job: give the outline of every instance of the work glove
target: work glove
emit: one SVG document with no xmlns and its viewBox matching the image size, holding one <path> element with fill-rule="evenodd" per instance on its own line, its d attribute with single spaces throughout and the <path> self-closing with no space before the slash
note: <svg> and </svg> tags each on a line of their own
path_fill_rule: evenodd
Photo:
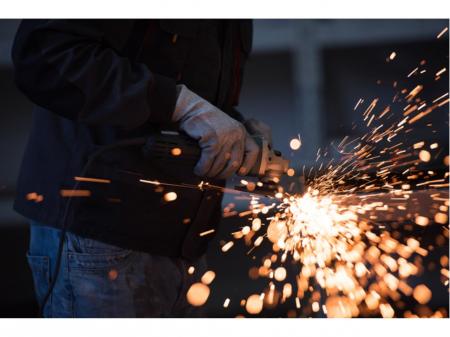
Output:
<svg viewBox="0 0 450 337">
<path fill-rule="evenodd" d="M 172 122 L 179 122 L 180 129 L 190 136 L 198 141 L 201 148 L 201 157 L 194 169 L 195 175 L 224 179 L 229 177 L 236 172 L 241 175 L 246 175 L 255 164 L 259 153 L 259 147 L 247 132 L 243 125 L 207 101 L 188 89 L 185 85 L 177 85 L 178 96 L 175 109 L 172 118 Z"/>
<path fill-rule="evenodd" d="M 268 142 L 269 145 L 272 146 L 272 134 L 271 129 L 268 125 L 261 121 L 252 118 L 245 121 L 244 125 L 249 133 L 254 136 L 258 136 L 261 137 Z"/>
</svg>

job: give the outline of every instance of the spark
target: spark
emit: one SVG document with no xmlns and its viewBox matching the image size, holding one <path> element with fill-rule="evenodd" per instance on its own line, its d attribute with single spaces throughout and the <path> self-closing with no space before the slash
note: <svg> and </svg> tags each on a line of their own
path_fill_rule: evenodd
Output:
<svg viewBox="0 0 450 337">
<path fill-rule="evenodd" d="M 377 104 L 379 100 L 378 98 L 375 98 L 371 103 L 363 114 L 363 116 L 365 116 L 364 120 L 366 120 L 369 114 L 370 114 Z"/>
<path fill-rule="evenodd" d="M 287 273 L 285 268 L 283 267 L 278 267 L 274 272 L 274 278 L 278 281 L 283 281 L 286 277 Z"/>
<path fill-rule="evenodd" d="M 446 181 L 443 179 L 437 179 L 435 180 L 429 180 L 421 183 L 417 183 L 416 185 L 417 187 L 425 185 L 433 184 L 434 183 Z"/>
<path fill-rule="evenodd" d="M 448 103 L 449 101 L 449 99 L 447 99 L 441 102 L 439 102 L 437 106 L 440 107 Z"/>
<path fill-rule="evenodd" d="M 409 106 L 405 107 L 408 108 L 404 111 L 403 116 L 407 116 L 411 113 L 417 110 L 419 110 L 417 105 L 414 105 L 410 107 Z"/>
<path fill-rule="evenodd" d="M 200 233 L 199 236 L 201 237 L 211 234 L 215 232 L 215 229 L 211 229 Z"/>
<path fill-rule="evenodd" d="M 26 195 L 26 199 L 30 201 L 33 201 L 37 203 L 42 202 L 44 199 L 43 195 L 41 195 L 35 192 L 31 192 Z"/>
<path fill-rule="evenodd" d="M 186 294 L 187 301 L 193 306 L 200 307 L 198 306 L 203 306 L 206 302 L 210 294 L 210 290 L 208 286 L 202 283 L 198 282 L 191 285 Z"/>
<path fill-rule="evenodd" d="M 427 104 L 425 102 L 421 104 L 417 109 L 418 110 L 420 110 L 424 108 Z"/>
<path fill-rule="evenodd" d="M 415 299 L 421 304 L 425 304 L 429 302 L 432 296 L 432 294 L 429 288 L 423 284 L 420 284 L 414 288 L 413 295 L 414 299 Z"/>
<path fill-rule="evenodd" d="M 110 271 L 109 269 L 108 276 L 109 280 L 113 281 L 117 279 L 118 277 L 118 271 L 115 269 L 111 269 Z"/>
<path fill-rule="evenodd" d="M 290 142 L 290 147 L 292 150 L 296 150 L 300 149 L 300 148 L 302 144 L 300 139 L 298 138 L 293 138 Z"/>
<path fill-rule="evenodd" d="M 75 176 L 74 179 L 75 181 L 86 182 L 103 183 L 111 183 L 111 180 L 107 179 L 95 178 L 85 177 L 81 177 Z"/>
<path fill-rule="evenodd" d="M 28 193 L 26 196 L 26 199 L 29 200 L 35 200 L 37 198 L 38 194 L 35 192 L 30 192 L 32 193 Z"/>
<path fill-rule="evenodd" d="M 368 122 L 367 125 L 367 126 L 371 126 L 370 125 L 373 120 L 375 116 L 376 115 L 371 115 L 371 117 Z"/>
<path fill-rule="evenodd" d="M 245 307 L 248 313 L 254 315 L 258 314 L 262 311 L 263 307 L 263 300 L 260 295 L 256 294 L 252 294 L 254 295 L 249 296 L 246 302 Z"/>
<path fill-rule="evenodd" d="M 378 117 L 378 119 L 380 119 L 384 117 L 390 110 L 390 108 L 388 105 Z"/>
<path fill-rule="evenodd" d="M 287 175 L 292 177 L 293 176 L 295 175 L 295 170 L 293 168 L 289 168 L 287 171 Z"/>
<path fill-rule="evenodd" d="M 254 212 L 251 210 L 247 210 L 249 211 L 244 211 L 239 213 L 239 215 L 238 213 L 239 217 L 243 217 L 251 214 Z"/>
<path fill-rule="evenodd" d="M 429 219 L 427 217 L 423 216 L 416 216 L 415 221 L 416 224 L 420 226 L 427 226 L 429 223 Z"/>
<path fill-rule="evenodd" d="M 212 283 L 212 282 L 215 278 L 216 274 L 212 271 L 208 271 L 206 272 L 205 272 L 201 279 L 201 282 L 206 285 L 208 285 Z"/>
<path fill-rule="evenodd" d="M 180 148 L 176 147 L 171 149 L 171 154 L 174 156 L 180 156 L 182 154 L 182 150 Z"/>
<path fill-rule="evenodd" d="M 60 190 L 61 197 L 90 197 L 91 195 L 91 191 L 89 190 L 73 190 L 64 189 Z"/>
<path fill-rule="evenodd" d="M 361 103 L 363 103 L 363 101 L 364 101 L 361 97 L 356 104 L 353 110 L 356 110 Z"/>
<path fill-rule="evenodd" d="M 448 218 L 447 214 L 443 213 L 437 213 L 434 218 L 435 222 L 441 224 L 447 224 L 448 222 Z"/>
<path fill-rule="evenodd" d="M 227 252 L 234 244 L 234 242 L 233 241 L 229 241 L 229 242 L 222 246 L 222 252 Z"/>
<path fill-rule="evenodd" d="M 448 96 L 449 94 L 450 93 L 446 93 L 442 95 L 432 101 L 432 103 L 435 103 L 440 100 Z"/>
<path fill-rule="evenodd" d="M 419 153 L 419 159 L 424 162 L 429 162 L 431 158 L 431 154 L 427 151 L 425 150 L 421 150 Z"/>
<path fill-rule="evenodd" d="M 140 182 L 154 185 L 160 185 L 160 182 L 155 180 L 149 180 L 139 179 Z"/>
<path fill-rule="evenodd" d="M 260 236 L 255 240 L 254 245 L 255 247 L 259 246 L 262 242 L 264 238 L 263 236 Z"/>
<path fill-rule="evenodd" d="M 397 55 L 396 52 L 392 52 L 389 56 L 389 60 L 391 60 L 392 61 L 396 56 Z"/>
<path fill-rule="evenodd" d="M 245 235 L 249 234 L 251 230 L 249 226 L 244 226 L 241 231 L 243 235 Z"/>
<path fill-rule="evenodd" d="M 163 197 L 164 201 L 169 202 L 175 201 L 177 198 L 177 194 L 174 192 L 168 192 L 166 193 L 165 193 Z"/>
<path fill-rule="evenodd" d="M 382 303 L 384 304 L 380 304 L 380 311 L 383 318 L 390 318 L 394 317 L 395 312 L 394 311 L 390 304 L 386 303 Z"/>
<path fill-rule="evenodd" d="M 446 68 L 445 67 L 443 68 L 436 73 L 435 76 L 437 77 L 444 73 L 445 71 L 446 73 Z"/>
<path fill-rule="evenodd" d="M 406 232 L 419 228 L 423 231 L 435 224 L 444 229 L 439 242 L 445 243 L 444 237 L 448 237 L 448 191 L 441 190 L 428 196 L 433 203 L 426 214 L 419 206 L 423 201 L 412 192 L 417 188 L 426 189 L 448 187 L 448 173 L 430 167 L 420 168 L 436 159 L 448 166 L 448 156 L 439 156 L 446 144 L 426 143 L 430 151 L 425 150 L 425 141 L 412 141 L 409 133 L 415 131 L 415 124 L 427 123 L 425 117 L 448 103 L 448 92 L 428 103 L 421 95 L 428 94 L 424 85 L 415 83 L 412 87 L 400 88 L 401 82 L 395 82 L 392 103 L 378 110 L 379 98 L 372 98 L 361 117 L 366 133 L 359 137 L 344 136 L 337 147 L 331 145 L 340 155 L 338 160 L 327 162 L 327 148 L 318 149 L 315 164 L 308 169 L 303 166 L 303 174 L 307 183 L 304 191 L 296 194 L 293 189 L 276 190 L 269 199 L 251 197 L 244 199 L 236 195 L 236 200 L 249 200 L 249 209 L 238 212 L 229 207 L 224 212 L 224 216 L 238 216 L 240 221 L 248 221 L 232 232 L 232 240 L 220 246 L 223 253 L 232 248 L 236 239 L 250 247 L 246 253 L 259 264 L 249 270 L 250 279 L 267 279 L 266 289 L 255 292 L 240 303 L 250 315 L 260 314 L 264 307 L 271 308 L 282 303 L 293 303 L 297 309 L 307 305 L 309 314 L 321 311 L 328 317 L 355 317 L 368 314 L 390 318 L 398 315 L 393 304 L 399 302 L 400 296 L 409 296 L 420 304 L 428 304 L 433 294 L 425 285 L 415 287 L 409 284 L 409 277 L 420 275 L 424 268 L 422 258 L 429 255 L 435 246 L 422 247 L 420 238 L 400 235 L 399 224 Z M 298 150 L 302 145 L 299 137 L 288 141 L 292 150 Z M 448 257 L 440 271 L 448 279 Z M 417 67 L 408 74 L 408 78 L 425 70 Z M 288 266 L 295 268 L 295 281 L 291 281 Z M 353 108 L 358 109 L 365 101 L 360 97 Z M 294 176 L 296 170 L 289 168 L 287 176 Z M 442 67 L 435 76 L 442 75 L 447 69 Z M 241 184 L 248 187 L 250 182 L 241 179 Z M 389 57 L 392 61 L 397 56 L 393 51 Z M 420 68 L 427 63 L 422 60 Z M 418 311 L 416 316 L 424 316 Z"/>
<path fill-rule="evenodd" d="M 410 102 L 415 97 L 423 90 L 423 86 L 421 85 L 417 85 L 406 97 L 407 101 Z"/>
<path fill-rule="evenodd" d="M 349 137 L 347 136 L 345 136 L 341 141 L 338 146 L 338 148 L 341 148 L 346 141 Z"/>
<path fill-rule="evenodd" d="M 411 71 L 407 76 L 409 78 L 410 77 L 418 71 L 418 67 L 417 67 Z"/>
<path fill-rule="evenodd" d="M 312 311 L 314 312 L 318 312 L 320 309 L 320 307 L 318 302 L 313 302 L 312 305 Z"/>
<path fill-rule="evenodd" d="M 285 283 L 283 287 L 283 288 L 282 292 L 283 296 L 284 299 L 289 298 L 292 294 L 292 285 L 289 283 Z"/>
<path fill-rule="evenodd" d="M 262 223 L 260 218 L 256 218 L 252 220 L 252 230 L 256 232 L 257 231 L 261 228 L 261 225 Z"/>
<path fill-rule="evenodd" d="M 446 27 L 437 35 L 437 39 L 441 38 L 448 30 L 448 27 Z"/>
</svg>

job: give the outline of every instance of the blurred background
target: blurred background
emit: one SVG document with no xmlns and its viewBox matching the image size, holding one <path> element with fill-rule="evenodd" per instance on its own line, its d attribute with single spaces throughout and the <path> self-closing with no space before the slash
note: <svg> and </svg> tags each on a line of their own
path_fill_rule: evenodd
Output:
<svg viewBox="0 0 450 337">
<path fill-rule="evenodd" d="M 359 98 L 365 98 L 367 102 L 378 96 L 392 98 L 392 82 L 404 79 L 422 60 L 426 60 L 430 72 L 434 73 L 444 67 L 448 67 L 448 35 L 440 39 L 436 39 L 437 34 L 449 24 L 447 20 L 403 20 L 255 20 L 253 53 L 246 69 L 240 107 L 244 115 L 262 120 L 272 127 L 275 147 L 290 155 L 289 140 L 300 135 L 303 145 L 295 159 L 307 166 L 313 165 L 318 148 L 333 141 L 338 142 L 346 135 L 355 136 L 363 132 L 358 126 L 353 128 L 352 124 L 362 113 L 353 109 Z M 20 20 L 0 20 L 0 267 L 0 317 L 36 317 L 37 307 L 34 299 L 31 275 L 25 258 L 28 242 L 28 230 L 26 221 L 12 210 L 16 179 L 31 120 L 31 104 L 15 87 L 10 57 L 11 45 Z M 212 286 L 212 293 L 206 308 L 210 317 L 233 317 L 242 312 L 238 301 L 254 292 L 256 282 L 249 279 L 248 270 L 254 262 L 245 254 L 246 248 L 238 245 L 227 255 L 220 253 L 220 240 L 227 240 L 238 224 L 232 219 L 224 219 L 221 231 L 211 245 L 208 254 L 211 268 L 218 274 Z M 440 113 L 429 120 L 441 124 L 444 131 L 433 134 L 419 127 L 413 135 L 423 140 L 438 141 L 448 154 L 448 114 Z M 429 92 L 432 97 L 437 97 L 448 91 L 448 77 L 441 81 L 435 82 Z M 448 291 L 433 297 L 433 308 L 448 307 Z M 286 316 L 287 307 L 280 307 L 275 310 L 264 312 L 266 316 Z M 225 297 L 232 297 L 234 301 L 227 310 L 221 308 Z M 394 50 L 397 58 L 391 62 L 385 62 Z M 231 199 L 225 198 L 224 205 Z"/>
</svg>

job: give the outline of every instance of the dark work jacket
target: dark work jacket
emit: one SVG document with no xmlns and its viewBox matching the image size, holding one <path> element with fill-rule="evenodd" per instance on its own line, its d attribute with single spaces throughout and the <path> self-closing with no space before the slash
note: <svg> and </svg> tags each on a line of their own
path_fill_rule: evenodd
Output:
<svg viewBox="0 0 450 337">
<path fill-rule="evenodd" d="M 164 187 L 141 183 L 140 179 L 156 180 L 171 183 L 197 185 L 201 180 L 190 172 L 175 167 L 161 167 L 143 158 L 140 147 L 123 148 L 105 153 L 94 161 L 85 176 L 106 179 L 111 183 L 80 182 L 78 188 L 88 192 L 89 196 L 73 197 L 71 206 L 67 208 L 68 197 L 63 191 L 74 189 L 75 177 L 80 175 L 91 154 L 101 147 L 125 139 L 144 136 L 159 129 L 169 127 L 176 100 L 176 84 L 183 84 L 237 119 L 242 118 L 234 108 L 238 103 L 243 67 L 251 49 L 252 25 L 251 20 L 23 20 L 18 30 L 12 52 L 16 81 L 19 88 L 36 106 L 33 112 L 32 128 L 19 176 L 15 208 L 22 215 L 46 225 L 61 228 L 64 212 L 68 209 L 67 224 L 69 230 L 81 235 L 111 243 L 127 248 L 167 256 L 194 258 L 204 253 L 211 236 L 199 236 L 201 232 L 215 228 L 220 218 L 221 192 L 182 187 Z M 163 196 L 168 191 L 177 193 L 177 200 L 165 202 Z M 217 185 L 223 185 L 225 181 L 211 181 Z"/>
</svg>

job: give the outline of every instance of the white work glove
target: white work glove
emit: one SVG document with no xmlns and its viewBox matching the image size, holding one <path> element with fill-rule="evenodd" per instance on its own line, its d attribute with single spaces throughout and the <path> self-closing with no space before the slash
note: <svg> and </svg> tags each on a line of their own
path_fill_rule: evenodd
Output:
<svg viewBox="0 0 450 337">
<path fill-rule="evenodd" d="M 229 177 L 237 171 L 241 175 L 245 175 L 255 165 L 259 152 L 259 147 L 247 132 L 243 125 L 207 101 L 188 89 L 185 85 L 177 85 L 178 96 L 174 113 L 171 121 L 179 122 L 180 128 L 191 137 L 199 141 L 201 149 L 201 157 L 194 169 L 195 175 L 224 179 Z"/>
<path fill-rule="evenodd" d="M 272 146 L 272 134 L 271 129 L 268 125 L 261 121 L 252 118 L 245 121 L 244 125 L 249 133 L 252 135 L 258 136 L 263 138 L 264 139 Z"/>
</svg>

